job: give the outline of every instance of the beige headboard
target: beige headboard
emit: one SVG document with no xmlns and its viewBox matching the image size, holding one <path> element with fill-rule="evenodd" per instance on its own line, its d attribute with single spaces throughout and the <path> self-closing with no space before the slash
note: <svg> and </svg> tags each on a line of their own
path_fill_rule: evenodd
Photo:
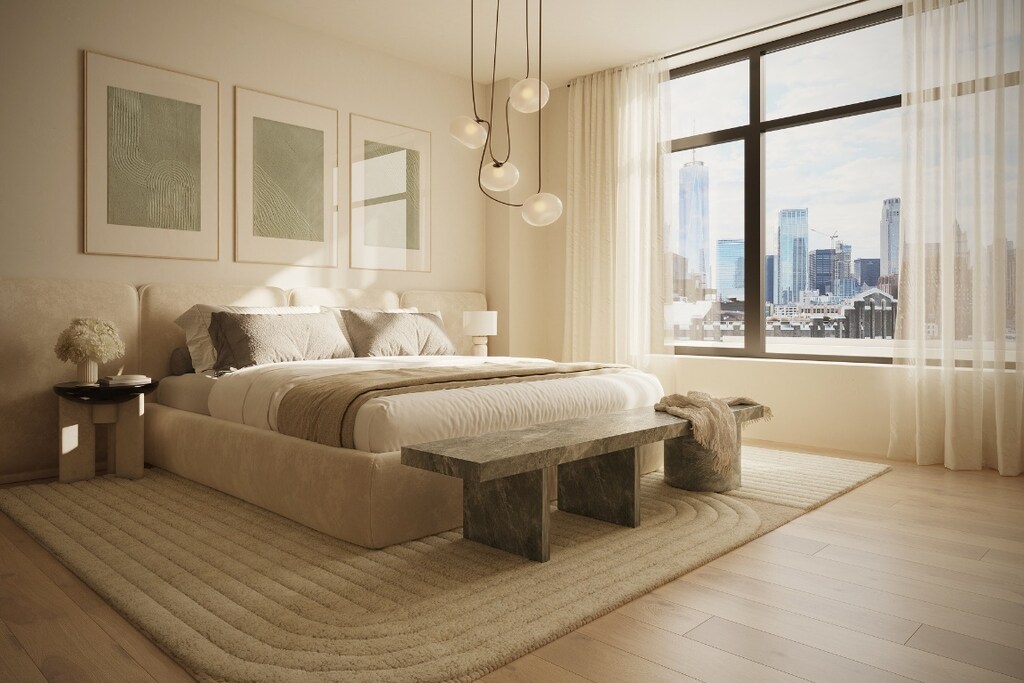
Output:
<svg viewBox="0 0 1024 683">
<path fill-rule="evenodd" d="M 141 328 L 140 338 L 141 348 L 141 372 L 157 379 L 165 377 L 169 372 L 171 354 L 174 348 L 185 345 L 184 333 L 173 321 L 195 304 L 237 305 L 246 306 L 288 306 L 286 291 L 278 288 L 257 286 L 190 284 L 149 284 L 139 288 Z"/>
<path fill-rule="evenodd" d="M 58 462 L 57 398 L 52 391 L 52 384 L 76 379 L 75 366 L 57 360 L 53 350 L 57 337 L 73 318 L 90 317 L 111 321 L 117 328 L 126 348 L 126 357 L 100 367 L 100 375 L 114 374 L 123 366 L 126 372 L 137 372 L 139 309 L 136 289 L 132 285 L 116 283 L 43 279 L 0 279 L 0 386 L 4 387 L 0 395 L 0 483 L 55 475 Z"/>
<path fill-rule="evenodd" d="M 448 335 L 460 355 L 470 355 L 472 350 L 472 340 L 463 333 L 463 312 L 472 311 L 487 310 L 486 298 L 483 294 L 474 292 L 446 291 L 419 291 L 411 290 L 403 293 L 400 299 L 401 307 L 414 307 L 423 312 L 440 312 Z"/>
<path fill-rule="evenodd" d="M 351 308 L 389 309 L 400 307 L 398 293 L 388 290 L 358 289 L 337 289 L 314 287 L 304 287 L 290 290 L 288 294 L 289 304 L 295 306 L 309 306 L 313 305 L 330 307 Z"/>
</svg>

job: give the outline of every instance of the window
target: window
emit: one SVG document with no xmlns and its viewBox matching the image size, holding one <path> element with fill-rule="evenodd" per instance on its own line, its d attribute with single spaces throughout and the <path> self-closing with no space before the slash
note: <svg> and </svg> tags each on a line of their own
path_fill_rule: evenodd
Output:
<svg viewBox="0 0 1024 683">
<path fill-rule="evenodd" d="M 665 170 L 666 247 L 672 271 L 672 299 L 665 308 L 666 341 L 678 352 L 774 357 L 880 361 L 891 359 L 897 299 L 901 159 L 900 154 L 901 29 L 898 8 L 672 71 L 664 99 L 672 152 Z"/>
</svg>

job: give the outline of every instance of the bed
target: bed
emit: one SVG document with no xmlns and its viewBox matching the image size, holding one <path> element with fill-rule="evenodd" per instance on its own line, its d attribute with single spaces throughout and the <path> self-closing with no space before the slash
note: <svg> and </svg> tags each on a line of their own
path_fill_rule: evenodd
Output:
<svg viewBox="0 0 1024 683">
<path fill-rule="evenodd" d="M 484 358 L 469 356 L 470 339 L 461 334 L 462 311 L 487 309 L 483 294 L 463 292 L 404 292 L 304 288 L 286 291 L 270 287 L 201 286 L 156 284 L 140 288 L 141 371 L 161 380 L 161 387 L 146 409 L 146 460 L 152 464 L 240 498 L 335 537 L 368 548 L 380 548 L 461 526 L 461 481 L 400 464 L 400 446 L 653 404 L 662 394 L 661 386 L 653 376 L 630 369 L 607 371 L 539 367 L 552 361 L 514 358 Z M 411 308 L 438 312 L 459 356 L 362 358 L 286 362 L 245 368 L 217 377 L 194 374 L 169 377 L 171 352 L 184 343 L 184 334 L 172 321 L 195 303 L 253 306 L 319 306 L 379 309 Z M 366 397 L 337 441 L 319 442 L 288 434 L 281 406 L 295 403 L 305 385 L 327 375 L 389 376 L 416 367 L 475 374 L 484 366 L 518 375 L 520 367 L 561 374 L 497 385 L 477 381 L 444 389 Z M 642 454 L 645 472 L 659 466 L 660 449 L 652 447 Z"/>
</svg>

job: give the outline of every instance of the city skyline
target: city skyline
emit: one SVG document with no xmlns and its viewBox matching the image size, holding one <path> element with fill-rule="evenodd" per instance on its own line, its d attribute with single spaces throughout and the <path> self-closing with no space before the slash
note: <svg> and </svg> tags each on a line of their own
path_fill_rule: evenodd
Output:
<svg viewBox="0 0 1024 683">
<path fill-rule="evenodd" d="M 849 298 L 862 289 L 865 282 L 854 269 L 854 262 L 870 261 L 895 265 L 898 274 L 899 218 L 900 197 L 882 198 L 879 225 L 875 232 L 876 249 L 865 248 L 868 253 L 889 253 L 889 261 L 864 255 L 835 231 L 829 235 L 812 227 L 812 214 L 809 206 L 781 208 L 766 238 L 773 235 L 776 246 L 774 255 L 768 248 L 766 256 L 776 256 L 770 279 L 773 289 L 765 294 L 765 300 L 780 305 L 798 303 L 807 292 Z M 719 183 L 712 183 L 712 168 L 691 151 L 689 160 L 678 169 L 676 225 L 669 248 L 677 255 L 674 280 L 684 286 L 674 293 L 689 299 L 702 299 L 699 289 L 716 289 L 721 300 L 743 299 L 743 236 L 712 239 L 713 230 L 711 218 L 711 198 Z M 812 233 L 817 233 L 822 240 L 830 240 L 829 247 L 810 248 Z M 878 285 L 878 275 L 874 275 L 871 286 Z M 880 202 L 877 198 L 874 203 L 877 211 Z"/>
<path fill-rule="evenodd" d="M 899 110 L 890 110 L 766 134 L 765 207 L 766 253 L 778 253 L 775 219 L 782 208 L 807 207 L 812 209 L 809 225 L 808 251 L 832 247 L 829 235 L 836 233 L 860 258 L 880 258 L 879 229 L 880 201 L 899 196 L 900 181 Z M 708 175 L 709 189 L 707 197 L 709 236 L 712 241 L 743 238 L 744 210 L 743 141 L 737 141 L 674 153 L 669 157 L 673 185 L 677 181 L 679 172 L 694 159 L 703 163 Z M 669 198 L 669 215 L 679 215 L 678 193 L 672 192 Z"/>
</svg>

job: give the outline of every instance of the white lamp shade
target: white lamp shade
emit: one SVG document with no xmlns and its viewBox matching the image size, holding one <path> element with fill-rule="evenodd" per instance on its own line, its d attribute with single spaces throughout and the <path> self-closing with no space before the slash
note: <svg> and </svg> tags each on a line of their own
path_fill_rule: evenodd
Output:
<svg viewBox="0 0 1024 683">
<path fill-rule="evenodd" d="M 562 201 L 555 195 L 550 193 L 538 193 L 531 196 L 524 201 L 522 212 L 523 220 L 533 226 L 545 226 L 551 224 L 561 216 L 563 209 Z"/>
<path fill-rule="evenodd" d="M 497 192 L 507 191 L 516 185 L 519 179 L 519 170 L 514 164 L 506 162 L 500 166 L 493 164 L 488 164 L 481 169 L 480 180 L 482 185 L 487 189 Z"/>
<path fill-rule="evenodd" d="M 451 122 L 449 131 L 452 137 L 471 149 L 478 149 L 487 141 L 487 129 L 469 116 L 462 115 L 457 117 Z"/>
<path fill-rule="evenodd" d="M 463 318 L 464 334 L 468 336 L 493 336 L 497 334 L 497 311 L 464 311 Z"/>
<path fill-rule="evenodd" d="M 534 78 L 527 78 L 521 80 L 512 87 L 509 97 L 510 103 L 513 108 L 522 113 L 534 113 L 547 104 L 550 94 L 548 86 L 541 80 Z"/>
</svg>

